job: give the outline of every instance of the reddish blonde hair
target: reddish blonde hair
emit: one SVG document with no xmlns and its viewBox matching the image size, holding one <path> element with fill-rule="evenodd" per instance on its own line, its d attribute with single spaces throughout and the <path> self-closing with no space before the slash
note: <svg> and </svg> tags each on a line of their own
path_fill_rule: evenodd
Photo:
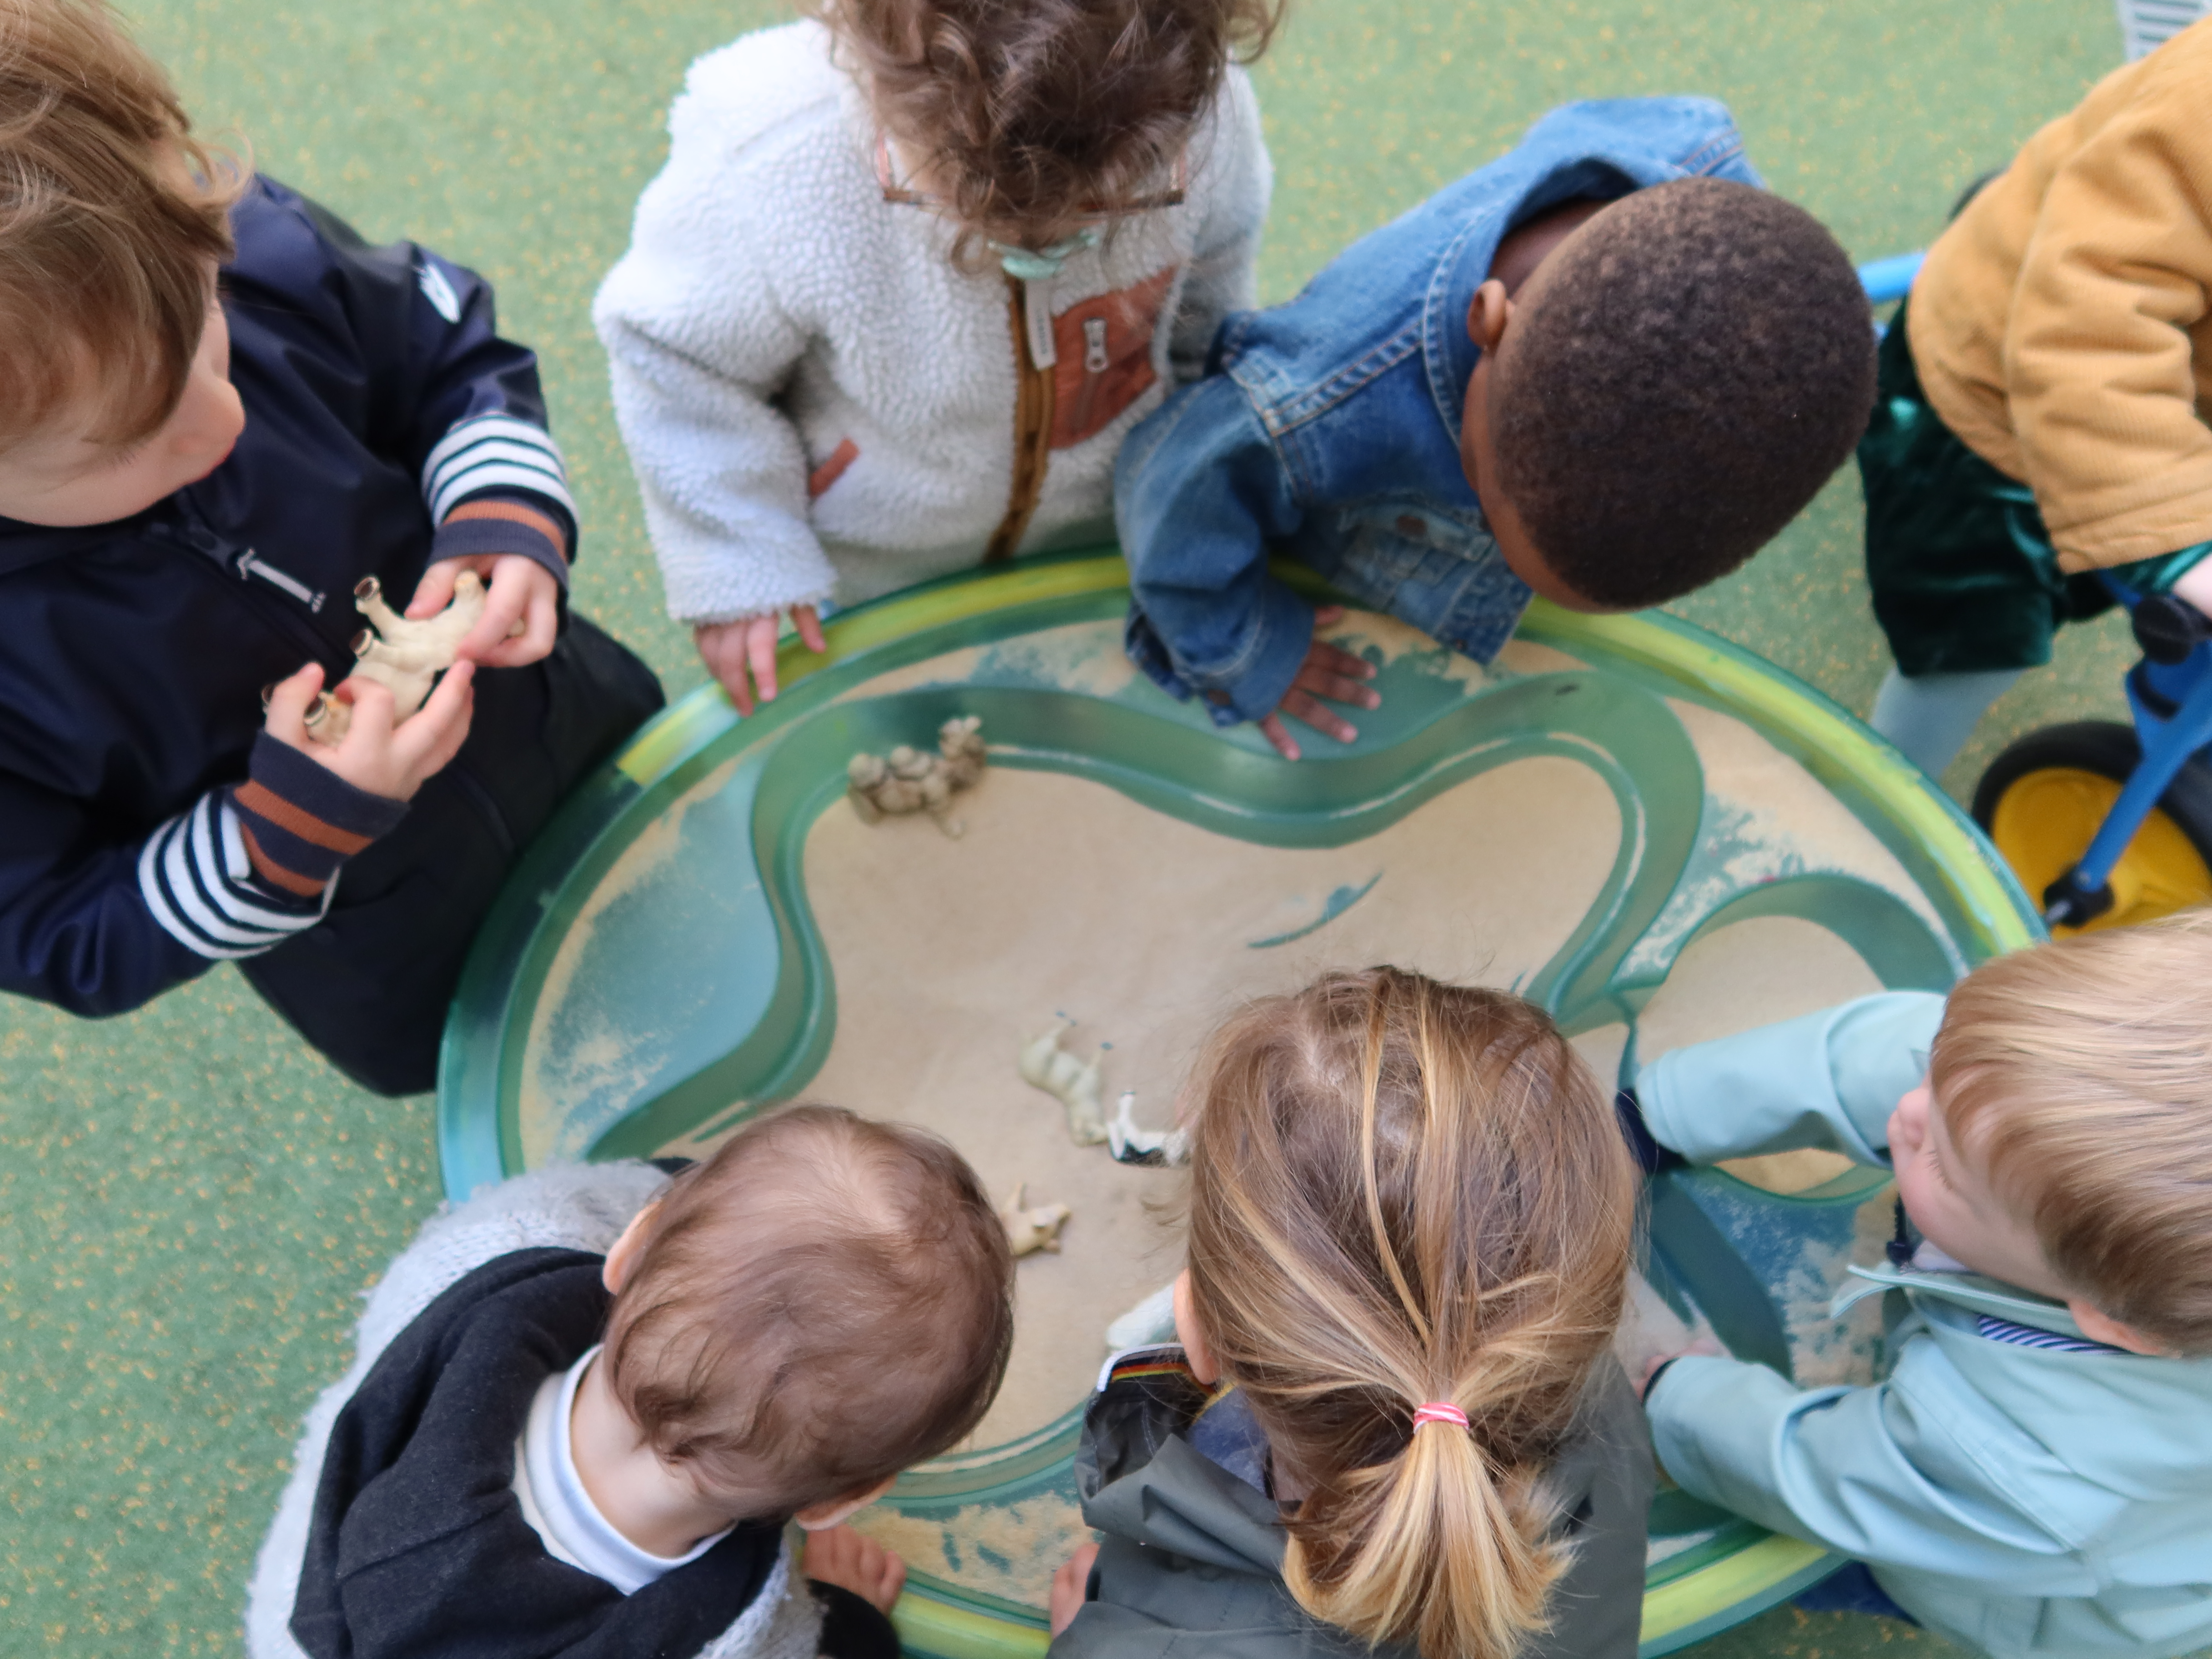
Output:
<svg viewBox="0 0 2212 1659">
<path fill-rule="evenodd" d="M 874 1482 L 947 1449 L 972 1431 L 996 1395 L 1012 1346 L 1013 1273 L 1004 1229 L 970 1166 L 943 1139 L 915 1127 L 872 1122 L 835 1107 L 797 1106 L 749 1122 L 708 1159 L 678 1176 L 663 1196 L 637 1266 L 613 1302 L 605 1346 L 613 1393 L 663 1458 L 691 1464 L 708 1486 L 754 1485 L 765 1471 L 792 1511 Z"/>
<path fill-rule="evenodd" d="M 2142 926 L 2081 934 L 1986 962 L 1953 989 L 1930 1056 L 1930 1084 L 1955 1143 L 1985 1163 L 1995 1190 L 2023 1210 L 2053 1271 L 2097 1309 L 2179 1353 L 2212 1354 L 2212 911 L 2199 909 Z"/>
<path fill-rule="evenodd" d="M 1544 1482 L 1618 1321 L 1632 1258 L 1639 1184 L 1605 1091 L 1540 1008 L 1503 991 L 1447 986 L 1396 969 L 1327 976 L 1302 994 L 1261 1001 L 1225 1023 L 1204 1052 L 1185 1104 L 1194 1126 L 1188 1266 L 1193 1309 L 1227 1378 L 1245 1390 L 1279 1463 L 1309 1491 L 1288 1523 L 1285 1584 L 1307 1611 L 1373 1644 L 1412 1640 L 1426 1659 L 1502 1659 L 1546 1624 L 1548 1589 L 1565 1565 Z M 1431 1401 L 1458 1406 L 1470 1428 L 1413 1428 L 1416 1407 Z"/>
<path fill-rule="evenodd" d="M 15 445 L 89 398 L 95 440 L 126 446 L 158 428 L 180 399 L 205 325 L 215 269 L 232 255 L 228 210 L 247 182 L 243 165 L 199 143 L 165 74 L 127 35 L 104 0 L 0 0 L 0 451 Z"/>
<path fill-rule="evenodd" d="M 1249 62 L 1262 52 L 1279 20 L 1282 0 L 802 0 L 802 9 L 830 28 L 892 136 L 915 148 L 949 189 L 948 208 L 969 235 L 1010 246 L 1048 247 L 1091 220 L 1161 188 L 1171 176 L 1197 120 L 1215 99 L 1232 55 Z"/>
</svg>

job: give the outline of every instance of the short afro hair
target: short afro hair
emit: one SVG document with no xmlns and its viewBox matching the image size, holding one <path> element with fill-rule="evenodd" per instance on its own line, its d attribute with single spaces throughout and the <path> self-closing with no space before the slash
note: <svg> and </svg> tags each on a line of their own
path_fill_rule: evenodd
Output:
<svg viewBox="0 0 2212 1659">
<path fill-rule="evenodd" d="M 1538 305 L 1518 308 L 1497 364 L 1495 453 L 1498 481 L 1547 566 L 1583 599 L 1608 608 L 1637 609 L 1673 599 L 1735 570 L 1799 512 L 1851 453 L 1874 404 L 1875 343 L 1869 302 L 1849 258 L 1826 229 L 1805 210 L 1749 185 L 1688 178 L 1653 186 L 1613 203 L 1553 255 Z"/>
</svg>

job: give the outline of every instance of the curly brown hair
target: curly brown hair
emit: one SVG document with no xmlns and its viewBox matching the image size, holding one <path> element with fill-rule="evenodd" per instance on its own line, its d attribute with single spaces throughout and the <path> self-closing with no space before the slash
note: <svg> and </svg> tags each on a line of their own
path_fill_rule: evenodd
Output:
<svg viewBox="0 0 2212 1659">
<path fill-rule="evenodd" d="M 1256 59 L 1279 22 L 1283 0 L 801 0 L 801 10 L 821 20 L 837 40 L 842 58 L 866 87 L 879 121 L 939 179 L 950 211 L 963 229 L 963 252 L 977 239 L 1010 247 L 1043 248 L 1158 190 L 1175 168 L 1198 120 L 1215 99 L 1230 62 Z"/>
<path fill-rule="evenodd" d="M 1540 305 L 1525 307 L 1498 356 L 1496 452 L 1500 483 L 1553 572 L 1589 601 L 1621 610 L 1663 604 L 1730 573 L 1778 533 L 1850 456 L 1874 406 L 1875 340 L 1868 300 L 1847 256 L 1826 228 L 1806 210 L 1745 183 L 1697 177 L 1663 183 L 1620 199 L 1589 222 L 1554 257 Z"/>
</svg>

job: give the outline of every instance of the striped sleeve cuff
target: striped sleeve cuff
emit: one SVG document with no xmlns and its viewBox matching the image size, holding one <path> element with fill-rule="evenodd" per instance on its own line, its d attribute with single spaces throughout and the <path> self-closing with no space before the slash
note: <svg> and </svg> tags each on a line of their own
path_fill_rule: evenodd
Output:
<svg viewBox="0 0 2212 1659">
<path fill-rule="evenodd" d="M 406 813 L 406 803 L 369 793 L 355 787 L 306 754 L 264 732 L 258 735 L 249 763 L 249 781 L 229 790 L 226 802 L 238 815 L 240 834 L 254 876 L 269 890 L 302 902 L 318 901 L 343 863 L 395 826 Z"/>
<path fill-rule="evenodd" d="M 514 416 L 495 412 L 457 422 L 431 452 L 423 466 L 422 487 L 434 523 L 442 524 L 455 506 L 468 497 L 493 490 L 514 490 L 541 496 L 558 505 L 573 524 L 577 517 L 561 452 L 546 431 Z"/>
<path fill-rule="evenodd" d="M 507 491 L 472 497 L 458 507 L 436 531 L 429 562 L 460 556 L 520 555 L 530 558 L 549 571 L 565 591 L 568 584 L 568 564 L 565 554 L 568 528 L 532 502 Z"/>
<path fill-rule="evenodd" d="M 260 954 L 321 920 L 334 889 L 326 885 L 314 901 L 268 889 L 256 877 L 239 815 L 221 790 L 156 829 L 142 852 L 137 868 L 141 894 L 158 925 L 192 951 L 209 959 L 243 958 Z"/>
</svg>

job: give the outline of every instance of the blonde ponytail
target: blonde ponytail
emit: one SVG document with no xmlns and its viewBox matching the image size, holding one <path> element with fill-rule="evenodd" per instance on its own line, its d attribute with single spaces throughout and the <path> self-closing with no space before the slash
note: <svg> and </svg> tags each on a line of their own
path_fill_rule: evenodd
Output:
<svg viewBox="0 0 2212 1659">
<path fill-rule="evenodd" d="M 1301 994 L 1255 1005 L 1217 1033 L 1194 1077 L 1190 1267 L 1194 1307 L 1226 1375 L 1246 1390 L 1285 1480 L 1306 1493 L 1289 1522 L 1285 1583 L 1307 1612 L 1371 1643 L 1411 1642 L 1425 1659 L 1506 1659 L 1547 1623 L 1547 1593 L 1567 1564 L 1543 1482 L 1617 1319 L 1633 1239 L 1637 1182 L 1604 1092 L 1540 1010 L 1503 992 L 1447 987 L 1391 968 L 1328 977 Z M 1427 1401 L 1457 1409 L 1468 1425 L 1415 1419 Z"/>
</svg>

